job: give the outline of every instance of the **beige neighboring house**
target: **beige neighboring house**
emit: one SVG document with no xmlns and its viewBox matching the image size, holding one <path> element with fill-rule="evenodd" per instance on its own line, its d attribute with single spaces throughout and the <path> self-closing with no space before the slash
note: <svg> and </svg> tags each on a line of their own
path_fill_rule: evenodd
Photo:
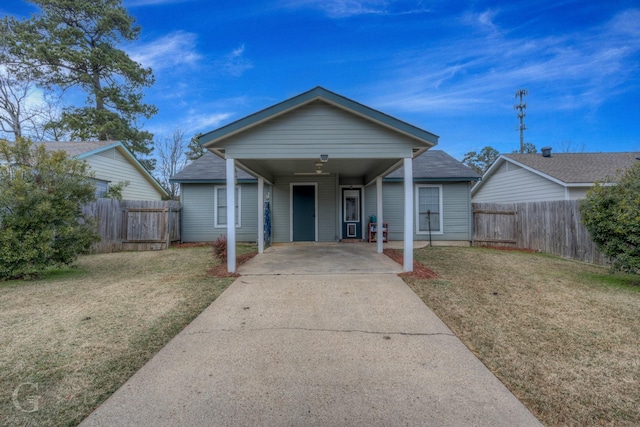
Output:
<svg viewBox="0 0 640 427">
<path fill-rule="evenodd" d="M 139 163 L 131 153 L 121 142 L 113 141 L 92 141 L 90 142 L 42 142 L 48 151 L 54 151 L 61 150 L 66 152 L 70 157 L 86 161 L 95 177 L 96 185 L 96 194 L 99 198 L 106 192 L 109 185 L 125 181 L 129 182 L 122 192 L 124 200 L 161 200 L 169 195 L 155 178 Z"/>
<path fill-rule="evenodd" d="M 550 149 L 543 149 L 543 154 L 506 154 L 499 157 L 483 176 L 480 182 L 471 191 L 472 203 L 507 203 L 564 200 L 574 200 L 584 198 L 588 189 L 598 182 L 604 181 L 609 177 L 615 176 L 618 172 L 631 166 L 640 159 L 640 152 L 567 153 L 552 154 Z"/>
</svg>

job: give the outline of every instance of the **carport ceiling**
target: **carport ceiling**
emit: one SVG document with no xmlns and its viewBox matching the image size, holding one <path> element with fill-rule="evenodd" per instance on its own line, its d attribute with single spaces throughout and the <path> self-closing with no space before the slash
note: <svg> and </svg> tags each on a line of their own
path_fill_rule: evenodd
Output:
<svg viewBox="0 0 640 427">
<path fill-rule="evenodd" d="M 336 159 L 329 158 L 328 162 L 322 163 L 322 172 L 332 175 L 338 174 L 342 178 L 359 178 L 375 176 L 384 172 L 399 162 L 399 159 Z M 277 176 L 288 176 L 303 173 L 315 173 L 316 169 L 316 163 L 320 163 L 320 158 L 316 159 L 243 159 L 239 161 L 253 171 L 274 177 Z"/>
</svg>

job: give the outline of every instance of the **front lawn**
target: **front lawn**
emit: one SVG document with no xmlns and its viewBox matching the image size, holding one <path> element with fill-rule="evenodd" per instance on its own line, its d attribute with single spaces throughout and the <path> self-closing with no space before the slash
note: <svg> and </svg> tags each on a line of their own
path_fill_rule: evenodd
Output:
<svg viewBox="0 0 640 427">
<path fill-rule="evenodd" d="M 211 246 L 149 252 L 128 252 L 85 256 L 80 258 L 76 268 L 55 272 L 43 280 L 0 282 L 0 425 L 73 425 L 78 423 L 111 394 L 228 287 L 234 278 L 215 278 L 206 273 L 215 265 Z"/>
<path fill-rule="evenodd" d="M 454 248 L 434 247 L 415 251 L 415 258 L 438 274 L 436 279 L 404 278 L 425 302 L 545 425 L 640 425 L 640 303 L 640 276 L 612 274 L 605 268 L 545 255 L 474 248 Z"/>
</svg>

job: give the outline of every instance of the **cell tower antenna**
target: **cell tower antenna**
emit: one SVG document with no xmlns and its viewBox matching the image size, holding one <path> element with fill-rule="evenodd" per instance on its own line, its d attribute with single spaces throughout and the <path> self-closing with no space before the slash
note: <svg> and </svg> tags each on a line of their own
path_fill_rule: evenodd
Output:
<svg viewBox="0 0 640 427">
<path fill-rule="evenodd" d="M 525 89 L 520 89 L 515 92 L 516 99 L 520 98 L 519 99 L 519 104 L 514 105 L 514 110 L 518 110 L 517 116 L 519 120 L 519 125 L 516 125 L 516 130 L 520 130 L 520 153 L 524 153 L 524 132 L 527 128 L 524 122 L 524 118 L 526 117 L 525 109 L 526 111 L 527 104 L 523 102 L 523 97 L 528 95 L 528 91 Z"/>
</svg>

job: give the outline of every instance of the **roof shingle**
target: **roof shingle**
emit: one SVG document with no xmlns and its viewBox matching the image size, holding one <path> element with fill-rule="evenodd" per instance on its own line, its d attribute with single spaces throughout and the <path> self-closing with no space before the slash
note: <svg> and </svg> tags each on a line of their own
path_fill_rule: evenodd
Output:
<svg viewBox="0 0 640 427">
<path fill-rule="evenodd" d="M 201 182 L 222 181 L 226 180 L 226 161 L 212 152 L 206 151 L 204 155 L 192 162 L 170 178 L 170 182 Z M 243 170 L 237 169 L 237 178 L 241 180 L 254 180 L 256 179 Z"/>
<path fill-rule="evenodd" d="M 439 179 L 448 180 L 452 179 L 471 180 L 477 180 L 481 177 L 470 168 L 441 150 L 428 150 L 413 160 L 413 173 L 414 179 Z M 398 179 L 404 177 L 403 166 L 398 169 L 385 177 L 387 178 Z"/>
<path fill-rule="evenodd" d="M 48 141 L 46 142 L 36 142 L 33 144 L 41 144 L 45 146 L 46 150 L 51 151 L 56 151 L 61 150 L 66 152 L 71 157 L 76 157 L 81 155 L 116 143 L 116 141 L 90 141 L 68 142 Z"/>
<path fill-rule="evenodd" d="M 504 157 L 508 158 L 566 183 L 594 183 L 616 175 L 618 171 L 628 168 L 634 164 L 640 156 L 640 152 L 608 152 L 606 153 L 563 153 L 553 154 L 549 157 L 544 157 L 540 154 L 505 154 Z"/>
</svg>

